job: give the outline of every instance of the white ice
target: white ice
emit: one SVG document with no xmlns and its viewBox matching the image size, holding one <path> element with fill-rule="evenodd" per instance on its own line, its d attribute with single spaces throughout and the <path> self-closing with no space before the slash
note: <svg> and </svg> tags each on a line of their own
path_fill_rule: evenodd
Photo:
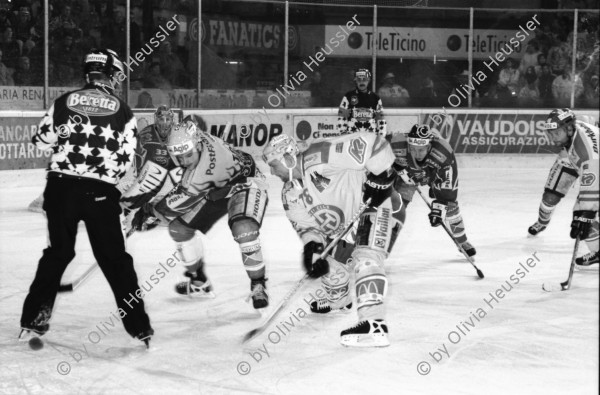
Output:
<svg viewBox="0 0 600 395">
<path fill-rule="evenodd" d="M 383 349 L 349 349 L 339 345 L 339 332 L 357 322 L 356 313 L 311 316 L 304 300 L 319 286 L 316 282 L 302 289 L 277 321 L 281 331 L 274 325 L 247 345 L 240 344 L 243 334 L 261 324 L 261 319 L 245 301 L 250 285 L 242 266 L 239 249 L 230 234 L 225 220 L 221 220 L 204 239 L 207 248 L 208 274 L 214 284 L 217 298 L 210 300 L 177 296 L 172 288 L 181 278 L 182 267 L 176 267 L 144 297 L 155 333 L 150 352 L 126 334 L 119 321 L 111 328 L 117 306 L 105 279 L 98 271 L 74 293 L 59 294 L 44 349 L 35 352 L 17 340 L 22 305 L 46 241 L 45 218 L 25 208 L 44 188 L 42 170 L 0 172 L 0 394 L 64 394 L 87 393 L 114 394 L 218 394 L 241 393 L 284 394 L 596 394 L 598 386 L 599 284 L 598 265 L 575 271 L 571 290 L 547 294 L 540 286 L 547 281 L 566 280 L 574 243 L 568 236 L 572 207 L 577 191 L 573 189 L 558 207 L 548 229 L 535 238 L 527 237 L 527 228 L 536 218 L 543 185 L 553 158 L 526 156 L 517 159 L 494 157 L 490 160 L 473 157 L 459 158 L 461 177 L 459 200 L 469 238 L 477 249 L 476 263 L 487 277 L 481 281 L 442 229 L 429 227 L 426 208 L 417 194 L 408 209 L 407 222 L 387 263 L 389 286 L 386 302 L 391 346 Z M 268 269 L 271 306 L 275 306 L 303 274 L 300 261 L 301 244 L 287 221 L 279 198 L 281 182 L 270 176 L 270 203 L 260 236 Z M 129 243 L 140 282 L 146 281 L 175 251 L 165 228 L 133 235 Z M 83 224 L 78 235 L 77 255 L 62 279 L 66 282 L 82 273 L 94 260 Z M 535 253 L 540 260 L 519 283 L 496 302 L 491 297 L 510 277 Z M 422 361 L 430 364 L 429 375 L 418 374 L 416 366 Z M 445 347 L 449 355 L 433 353 Z M 475 318 L 480 307 L 486 316 Z M 588 252 L 582 245 L 579 255 Z"/>
</svg>

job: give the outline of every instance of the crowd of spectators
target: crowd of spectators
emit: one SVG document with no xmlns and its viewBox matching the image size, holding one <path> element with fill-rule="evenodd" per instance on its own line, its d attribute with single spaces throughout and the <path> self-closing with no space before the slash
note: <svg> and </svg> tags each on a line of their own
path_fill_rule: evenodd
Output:
<svg viewBox="0 0 600 395">
<path fill-rule="evenodd" d="M 473 74 L 480 70 L 490 74 L 488 80 L 476 86 L 471 99 L 473 107 L 569 107 L 573 89 L 576 107 L 598 108 L 598 22 L 581 27 L 577 53 L 573 54 L 572 22 L 556 18 L 541 25 L 520 55 L 515 53 L 491 74 L 480 60 L 475 62 Z M 125 9 L 112 1 L 90 0 L 53 0 L 49 5 L 49 86 L 74 87 L 82 85 L 81 59 L 91 48 L 110 47 L 125 57 Z M 175 34 L 166 38 L 157 48 L 148 46 L 149 36 L 165 23 L 164 14 L 151 9 L 133 6 L 130 17 L 131 55 L 145 49 L 146 59 L 132 70 L 130 78 L 131 89 L 153 89 L 196 88 L 197 42 L 185 38 L 184 42 Z M 444 66 L 430 66 L 423 60 L 407 60 L 399 64 L 395 61 L 377 67 L 377 91 L 385 107 L 449 107 L 448 95 L 464 93 L 464 86 L 471 82 L 466 61 L 447 62 Z M 9 2 L 0 0 L 0 86 L 39 86 L 43 84 L 43 0 L 20 0 Z M 283 69 L 274 60 L 261 56 L 244 56 L 235 70 L 214 51 L 202 45 L 203 73 L 202 85 L 204 89 L 239 89 L 272 90 L 282 83 Z M 311 106 L 336 106 L 341 93 L 352 81 L 345 78 L 349 65 L 348 59 L 338 59 L 342 64 L 331 58 L 298 89 L 312 91 Z M 576 61 L 576 70 L 571 70 L 573 57 Z M 461 100 L 460 106 L 468 106 L 468 100 Z"/>
</svg>

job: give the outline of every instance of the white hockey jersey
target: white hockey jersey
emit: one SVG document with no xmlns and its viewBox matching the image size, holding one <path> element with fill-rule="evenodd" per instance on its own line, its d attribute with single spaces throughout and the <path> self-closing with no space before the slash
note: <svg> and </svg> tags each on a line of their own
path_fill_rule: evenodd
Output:
<svg viewBox="0 0 600 395">
<path fill-rule="evenodd" d="M 599 131 L 598 127 L 592 125 L 581 121 L 576 121 L 576 130 L 572 138 L 571 145 L 566 150 L 568 158 L 572 166 L 579 171 L 580 183 L 580 190 L 577 200 L 578 210 L 595 211 L 599 211 L 599 200 L 600 196 L 599 187 Z"/>
<path fill-rule="evenodd" d="M 368 172 L 379 174 L 391 167 L 394 162 L 395 157 L 390 145 L 383 137 L 373 133 L 360 132 L 313 143 L 299 158 L 303 179 L 285 183 L 282 193 L 283 204 L 287 216 L 305 244 L 311 240 L 324 242 L 327 236 L 334 235 L 343 229 L 348 221 L 356 212 L 362 202 L 362 189 Z"/>
</svg>

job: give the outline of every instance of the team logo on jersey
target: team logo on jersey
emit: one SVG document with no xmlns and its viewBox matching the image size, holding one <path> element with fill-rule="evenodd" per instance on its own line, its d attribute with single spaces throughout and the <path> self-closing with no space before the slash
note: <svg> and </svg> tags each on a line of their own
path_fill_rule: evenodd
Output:
<svg viewBox="0 0 600 395">
<path fill-rule="evenodd" d="M 350 100 L 350 104 L 354 106 L 355 105 L 358 103 L 358 97 L 356 96 L 351 96 Z"/>
<path fill-rule="evenodd" d="M 593 185 L 596 179 L 596 176 L 592 173 L 584 173 L 581 178 L 581 186 L 589 186 Z"/>
<path fill-rule="evenodd" d="M 115 97 L 109 96 L 93 90 L 85 90 L 83 91 L 77 91 L 70 94 L 67 99 L 66 104 L 69 109 L 78 113 L 85 115 L 105 116 L 114 114 L 120 109 L 120 103 Z"/>
<path fill-rule="evenodd" d="M 357 120 L 361 122 L 365 122 L 373 118 L 373 110 L 369 108 L 357 108 L 353 109 L 353 117 L 357 119 Z"/>
<path fill-rule="evenodd" d="M 341 209 L 335 206 L 325 204 L 321 204 L 314 207 L 309 210 L 309 215 L 313 216 L 318 224 L 321 230 L 328 234 L 332 234 L 337 232 L 340 228 L 344 226 L 345 222 L 345 218 L 344 214 Z"/>
<path fill-rule="evenodd" d="M 319 191 L 319 192 L 323 192 L 329 185 L 331 180 L 327 178 L 316 172 L 312 172 L 310 176 L 312 182 Z"/>
<path fill-rule="evenodd" d="M 359 164 L 363 164 L 365 160 L 365 156 L 367 144 L 365 140 L 360 137 L 351 140 L 349 146 L 348 151 L 351 157 L 356 160 Z"/>
</svg>

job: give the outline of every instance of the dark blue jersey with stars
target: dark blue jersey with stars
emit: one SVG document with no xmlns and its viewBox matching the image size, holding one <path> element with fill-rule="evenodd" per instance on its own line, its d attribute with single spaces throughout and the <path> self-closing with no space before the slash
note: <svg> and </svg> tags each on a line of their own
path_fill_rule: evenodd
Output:
<svg viewBox="0 0 600 395">
<path fill-rule="evenodd" d="M 53 149 L 53 154 L 47 170 L 73 176 L 94 179 L 115 185 L 133 163 L 137 138 L 137 123 L 132 111 L 128 105 L 117 97 L 92 85 L 86 85 L 84 88 L 67 93 L 58 98 L 49 109 L 40 123 L 39 128 L 31 141 L 41 150 Z"/>
</svg>

